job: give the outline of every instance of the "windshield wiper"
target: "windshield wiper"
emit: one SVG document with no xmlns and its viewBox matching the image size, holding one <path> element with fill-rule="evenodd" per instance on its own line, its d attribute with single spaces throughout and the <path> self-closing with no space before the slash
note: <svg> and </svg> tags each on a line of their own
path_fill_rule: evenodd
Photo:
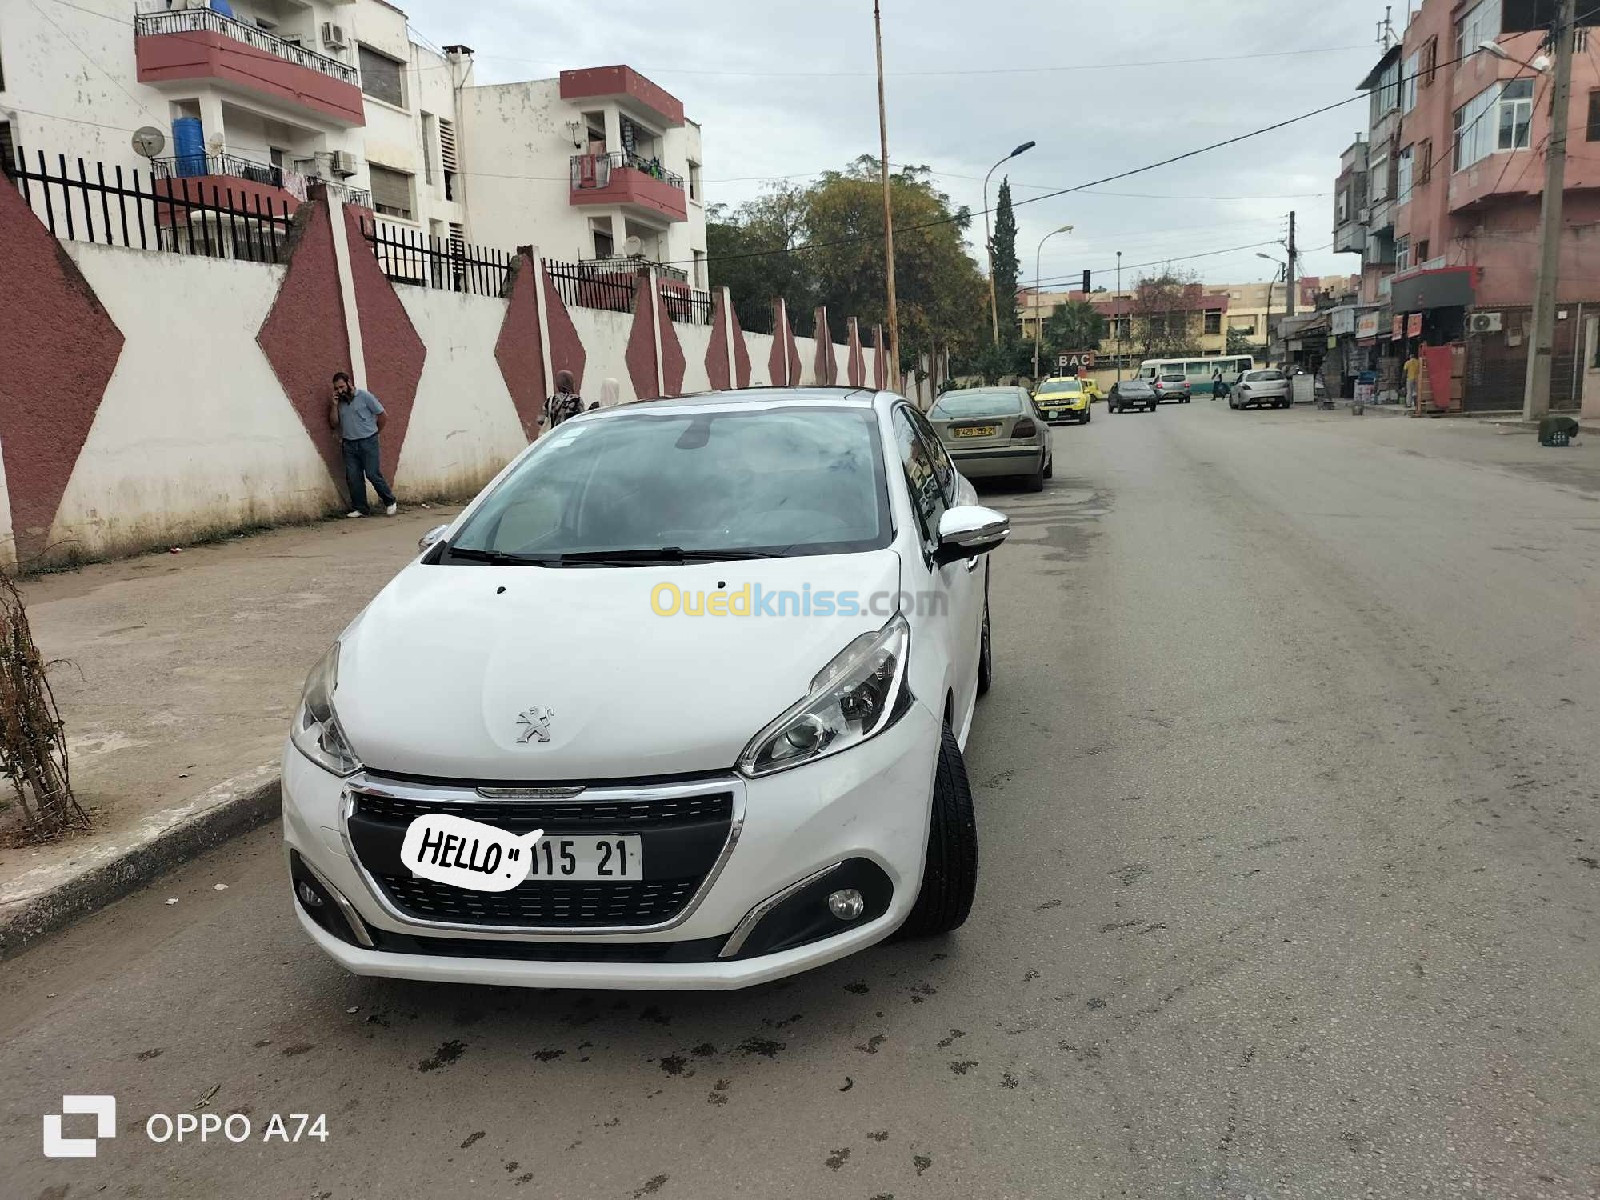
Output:
<svg viewBox="0 0 1600 1200">
<path fill-rule="evenodd" d="M 445 559 L 458 559 L 495 565 L 548 565 L 550 558 L 544 557 L 519 555 L 501 551 L 452 546 L 446 546 Z"/>
<path fill-rule="evenodd" d="M 778 557 L 770 552 L 741 549 L 705 550 L 689 550 L 675 546 L 657 548 L 621 549 L 578 552 L 553 555 L 540 560 L 555 565 L 573 564 L 632 565 L 682 564 L 725 561 L 738 561 Z"/>
</svg>

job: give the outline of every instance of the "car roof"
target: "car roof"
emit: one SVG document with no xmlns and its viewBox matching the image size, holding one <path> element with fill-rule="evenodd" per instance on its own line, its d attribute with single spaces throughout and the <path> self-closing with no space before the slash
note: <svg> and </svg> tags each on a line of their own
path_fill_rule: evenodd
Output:
<svg viewBox="0 0 1600 1200">
<path fill-rule="evenodd" d="M 862 387 L 812 387 L 754 387 L 710 391 L 679 396 L 637 400 L 584 413 L 575 419 L 593 419 L 619 413 L 647 411 L 695 413 L 733 409 L 756 410 L 783 406 L 830 407 L 864 409 L 873 408 L 879 401 L 890 402 L 900 398 L 893 393 Z"/>
</svg>

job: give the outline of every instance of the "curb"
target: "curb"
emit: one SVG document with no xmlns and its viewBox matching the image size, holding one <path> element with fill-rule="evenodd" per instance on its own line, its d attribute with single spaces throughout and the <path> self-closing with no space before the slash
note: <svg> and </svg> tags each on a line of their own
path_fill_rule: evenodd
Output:
<svg viewBox="0 0 1600 1200">
<path fill-rule="evenodd" d="M 10 958 L 43 937 L 153 881 L 158 876 L 218 844 L 276 818 L 281 808 L 279 765 L 276 760 L 219 784 L 173 808 L 148 816 L 131 829 L 98 845 L 86 845 L 83 853 L 67 863 L 34 868 L 0 891 L 0 961 Z"/>
</svg>

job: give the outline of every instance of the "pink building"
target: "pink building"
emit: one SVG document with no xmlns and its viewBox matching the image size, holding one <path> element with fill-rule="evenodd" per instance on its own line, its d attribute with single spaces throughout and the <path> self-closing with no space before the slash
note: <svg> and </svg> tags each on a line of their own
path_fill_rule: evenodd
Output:
<svg viewBox="0 0 1600 1200">
<path fill-rule="evenodd" d="M 1430 344 L 1465 343 L 1467 356 L 1465 409 L 1520 408 L 1538 257 L 1538 225 L 1551 121 L 1549 72 L 1533 69 L 1545 32 L 1516 32 L 1530 6 L 1513 0 L 1424 0 L 1405 31 L 1392 98 L 1402 115 L 1394 146 L 1394 273 L 1388 284 L 1394 317 L 1421 314 L 1423 339 Z M 1600 343 L 1600 93 L 1600 67 L 1581 41 L 1574 65 L 1554 376 L 1552 408 L 1577 408 L 1587 391 L 1600 400 L 1600 373 L 1592 369 Z M 1478 48 L 1484 41 L 1499 42 L 1509 59 Z"/>
</svg>

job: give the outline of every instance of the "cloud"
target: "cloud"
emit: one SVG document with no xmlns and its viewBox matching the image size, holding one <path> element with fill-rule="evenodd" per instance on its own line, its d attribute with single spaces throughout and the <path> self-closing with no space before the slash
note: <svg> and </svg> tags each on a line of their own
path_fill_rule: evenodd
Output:
<svg viewBox="0 0 1600 1200">
<path fill-rule="evenodd" d="M 955 202 L 982 208 L 982 175 L 1011 146 L 1032 139 L 1038 147 L 1008 166 L 1017 201 L 1150 163 L 1347 98 L 1377 57 L 1378 0 L 1331 4 L 1300 0 L 1124 0 L 1111 4 L 1074 0 L 883 0 L 891 157 L 895 162 L 927 164 Z M 878 149 L 871 10 L 867 0 L 815 0 L 804 5 L 757 0 L 482 0 L 469 6 L 445 0 L 410 0 L 412 26 L 431 41 L 474 45 L 480 82 L 550 77 L 562 68 L 628 62 L 679 97 L 703 128 L 707 200 L 736 204 L 759 193 L 763 179 L 807 177 Z M 1041 273 L 1048 278 L 1111 270 L 1121 249 L 1128 264 L 1282 239 L 1295 209 L 1308 274 L 1346 274 L 1360 269 L 1357 257 L 1330 253 L 1332 188 L 1340 153 L 1365 126 L 1366 108 L 1360 101 L 1289 128 L 1091 191 L 1024 204 L 1018 211 L 1024 279 L 1032 279 L 1035 247 L 1042 234 L 1070 222 L 1077 230 L 1046 245 Z M 1272 269 L 1249 249 L 1185 263 L 1214 283 L 1262 279 Z"/>
</svg>

